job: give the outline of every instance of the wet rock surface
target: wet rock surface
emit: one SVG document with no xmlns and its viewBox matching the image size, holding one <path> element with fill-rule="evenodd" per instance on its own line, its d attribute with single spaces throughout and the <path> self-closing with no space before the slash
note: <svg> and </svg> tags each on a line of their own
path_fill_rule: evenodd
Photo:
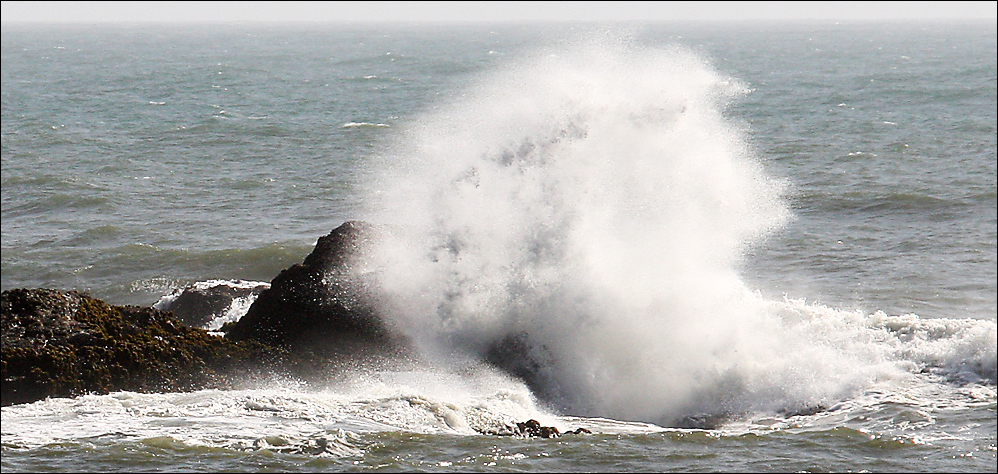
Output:
<svg viewBox="0 0 998 474">
<path fill-rule="evenodd" d="M 494 432 L 482 433 L 485 434 L 503 436 L 538 437 L 541 438 L 556 438 L 565 435 L 576 435 L 593 434 L 590 430 L 580 427 L 576 429 L 562 432 L 556 427 L 552 426 L 544 426 L 538 421 L 534 419 L 530 419 L 524 422 L 517 422 L 512 425 L 503 427 L 503 428 Z"/>
<path fill-rule="evenodd" d="M 409 353 L 406 339 L 389 331 L 377 311 L 374 298 L 352 263 L 363 256 L 364 245 L 378 234 L 377 227 L 351 220 L 319 239 L 314 250 L 304 261 L 282 271 L 269 285 L 258 285 L 244 290 L 225 285 L 184 289 L 170 301 L 169 310 L 135 306 L 113 306 L 82 292 L 47 289 L 15 289 L 2 292 L 2 405 L 24 403 L 51 397 L 66 397 L 123 390 L 142 392 L 186 391 L 210 388 L 231 388 L 248 380 L 280 375 L 306 381 L 320 381 L 331 372 L 330 368 L 345 361 L 364 362 L 405 361 Z M 256 299 L 244 317 L 223 327 L 224 338 L 200 327 L 229 307 L 234 299 L 256 292 Z"/>
<path fill-rule="evenodd" d="M 17 289 L 3 292 L 3 404 L 21 403 L 51 396 L 68 396 L 115 391 L 179 391 L 227 387 L 250 374 L 281 374 L 316 383 L 331 375 L 338 364 L 405 364 L 417 358 L 405 337 L 390 330 L 378 308 L 377 291 L 357 268 L 365 268 L 366 249 L 386 230 L 360 221 L 348 221 L 318 240 L 312 252 L 303 261 L 284 270 L 269 283 L 244 290 L 258 294 L 244 317 L 221 328 L 224 338 L 201 328 L 209 317 L 213 317 L 243 294 L 226 285 L 184 289 L 169 302 L 169 311 L 139 306 L 113 306 L 80 292 L 43 289 Z M 543 400 L 556 397 L 541 375 L 551 356 L 531 342 L 526 334 L 515 333 L 501 338 L 484 350 L 483 360 L 521 379 Z M 546 434 L 528 427 L 519 431 L 535 437 Z"/>
<path fill-rule="evenodd" d="M 12 289 L 0 294 L 0 309 L 2 324 L 2 405 L 31 402 L 49 397 L 65 397 L 93 393 L 103 394 L 120 390 L 143 392 L 186 391 L 208 388 L 230 388 L 240 381 L 278 369 L 287 362 L 285 351 L 253 342 L 235 342 L 183 324 L 169 312 L 138 306 L 112 306 L 85 293 L 44 289 Z"/>
<path fill-rule="evenodd" d="M 358 261 L 365 259 L 364 250 L 370 241 L 377 238 L 380 229 L 370 224 L 356 221 L 348 221 L 319 239 L 314 249 L 302 262 L 286 269 L 273 279 L 269 288 L 261 292 L 248 311 L 240 320 L 223 328 L 227 338 L 237 341 L 249 340 L 296 349 L 306 349 L 328 357 L 349 357 L 403 354 L 407 350 L 405 337 L 390 332 L 378 311 L 374 292 L 369 289 L 362 275 L 356 270 Z"/>
</svg>

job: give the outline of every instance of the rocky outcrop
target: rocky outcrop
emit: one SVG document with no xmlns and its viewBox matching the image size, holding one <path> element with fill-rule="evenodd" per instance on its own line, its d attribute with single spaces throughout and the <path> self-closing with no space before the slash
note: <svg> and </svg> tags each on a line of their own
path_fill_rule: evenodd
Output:
<svg viewBox="0 0 998 474">
<path fill-rule="evenodd" d="M 39 289 L 18 289 L 3 292 L 3 343 L 2 351 L 3 404 L 21 403 L 53 396 L 62 397 L 116 391 L 183 391 L 207 388 L 225 388 L 247 378 L 277 374 L 318 382 L 333 373 L 333 364 L 406 363 L 417 358 L 405 337 L 392 331 L 379 311 L 377 291 L 361 272 L 371 243 L 382 236 L 383 228 L 350 220 L 321 238 L 305 260 L 280 272 L 265 289 L 262 285 L 251 289 L 259 294 L 243 318 L 222 327 L 223 338 L 200 327 L 240 296 L 223 285 L 205 289 L 187 288 L 163 306 L 181 314 L 150 307 L 113 306 L 80 292 Z M 546 352 L 531 345 L 525 334 L 512 334 L 485 350 L 486 361 L 526 381 L 544 399 L 556 394 L 540 375 L 548 364 Z"/>
<path fill-rule="evenodd" d="M 250 341 L 235 342 L 183 324 L 169 312 L 139 306 L 113 306 L 80 292 L 43 289 L 13 289 L 0 294 L 0 312 L 2 323 L 2 405 L 31 402 L 49 397 L 65 397 L 91 393 L 103 394 L 120 390 L 144 392 L 185 391 L 207 388 L 230 388 L 242 381 L 272 373 L 276 370 L 298 370 L 286 351 Z"/>
<path fill-rule="evenodd" d="M 236 289 L 229 285 L 209 285 L 204 288 L 187 288 L 157 305 L 171 310 L 134 306 L 113 306 L 80 292 L 43 289 L 15 289 L 2 292 L 2 405 L 24 403 L 50 397 L 65 397 L 122 390 L 145 392 L 179 391 L 233 387 L 237 382 L 280 374 L 304 380 L 319 380 L 331 365 L 344 359 L 367 361 L 373 357 L 403 360 L 408 353 L 406 339 L 389 331 L 377 311 L 375 301 L 354 264 L 364 256 L 365 243 L 377 236 L 378 228 L 359 222 L 347 222 L 319 239 L 313 252 L 301 263 L 284 270 L 269 284 Z M 223 327 L 225 338 L 200 328 L 231 306 L 234 299 L 255 295 L 256 299 L 244 317 Z"/>
<path fill-rule="evenodd" d="M 370 244 L 383 237 L 388 230 L 372 224 L 349 220 L 318 240 L 314 249 L 302 262 L 284 270 L 271 282 L 270 288 L 261 292 L 245 316 L 238 321 L 222 328 L 227 338 L 238 341 L 251 340 L 286 348 L 297 353 L 305 351 L 312 353 L 320 360 L 350 359 L 355 360 L 376 357 L 383 361 L 416 358 L 403 335 L 393 333 L 387 325 L 377 303 L 378 288 L 373 288 L 360 269 L 366 268 Z M 553 365 L 552 356 L 546 348 L 531 341 L 526 333 L 513 332 L 482 349 L 484 361 L 524 381 L 542 399 L 558 404 L 558 387 L 545 374 Z"/>
<path fill-rule="evenodd" d="M 406 338 L 390 331 L 378 311 L 375 291 L 369 287 L 362 274 L 357 269 L 362 266 L 367 245 L 383 231 L 373 225 L 356 221 L 348 221 L 319 239 L 314 249 L 302 262 L 286 269 L 272 280 L 270 288 L 262 291 L 248 311 L 240 320 L 223 328 L 227 338 L 236 341 L 252 340 L 296 350 L 308 350 L 327 358 L 405 355 L 407 351 Z"/>
</svg>

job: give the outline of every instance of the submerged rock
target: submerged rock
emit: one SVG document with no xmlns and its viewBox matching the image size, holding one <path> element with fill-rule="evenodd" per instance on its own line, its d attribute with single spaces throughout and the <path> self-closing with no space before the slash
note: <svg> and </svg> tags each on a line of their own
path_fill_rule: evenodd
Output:
<svg viewBox="0 0 998 474">
<path fill-rule="evenodd" d="M 121 390 L 144 392 L 187 391 L 208 388 L 230 388 L 244 378 L 271 373 L 286 362 L 283 351 L 253 342 L 235 342 L 183 324 L 169 312 L 139 306 L 112 306 L 81 292 L 44 289 L 12 289 L 0 294 L 0 317 L 2 329 L 2 406 L 25 403 L 51 397 L 68 397 L 91 393 L 104 394 Z"/>
<path fill-rule="evenodd" d="M 540 422 L 534 419 L 531 419 L 524 422 L 517 422 L 512 426 L 506 426 L 495 432 L 487 432 L 482 434 L 505 436 L 518 436 L 527 437 L 556 438 L 565 435 L 574 435 L 593 434 L 590 430 L 580 427 L 574 430 L 569 430 L 562 433 L 557 427 L 551 426 L 542 426 Z"/>
</svg>

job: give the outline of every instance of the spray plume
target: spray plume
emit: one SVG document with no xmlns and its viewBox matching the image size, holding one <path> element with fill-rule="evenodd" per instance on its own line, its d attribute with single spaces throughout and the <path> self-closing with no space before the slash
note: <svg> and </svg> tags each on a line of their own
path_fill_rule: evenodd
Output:
<svg viewBox="0 0 998 474">
<path fill-rule="evenodd" d="M 456 100 L 420 117 L 404 132 L 393 151 L 382 156 L 381 173 L 367 187 L 375 219 L 396 229 L 375 251 L 384 308 L 394 326 L 411 337 L 424 353 L 441 358 L 461 354 L 488 358 L 488 349 L 507 344 L 523 357 L 513 372 L 524 371 L 536 394 L 566 413 L 660 422 L 691 412 L 727 412 L 817 401 L 868 375 L 842 369 L 848 363 L 834 347 L 813 344 L 781 326 L 780 313 L 745 286 L 736 272 L 744 251 L 791 219 L 784 197 L 785 183 L 767 176 L 748 145 L 744 129 L 724 116 L 726 105 L 748 92 L 745 86 L 716 72 L 700 57 L 679 48 L 641 48 L 605 39 L 536 55 L 482 77 Z"/>
</svg>

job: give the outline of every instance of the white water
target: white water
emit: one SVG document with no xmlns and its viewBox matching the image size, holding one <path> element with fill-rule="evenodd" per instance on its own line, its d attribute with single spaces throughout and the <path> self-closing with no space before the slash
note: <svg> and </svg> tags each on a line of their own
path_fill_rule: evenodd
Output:
<svg viewBox="0 0 998 474">
<path fill-rule="evenodd" d="M 510 334 L 528 333 L 531 357 L 542 364 L 538 380 L 556 408 L 566 413 L 660 423 L 688 414 L 792 410 L 830 406 L 877 386 L 899 386 L 926 366 L 993 379 L 995 370 L 995 324 L 989 321 L 919 322 L 917 316 L 862 315 L 793 301 L 766 301 L 744 284 L 737 273 L 743 253 L 792 218 L 784 200 L 786 184 L 767 175 L 748 145 L 745 129 L 724 116 L 725 106 L 748 91 L 734 79 L 721 76 L 696 55 L 677 49 L 640 49 L 608 37 L 545 53 L 481 78 L 461 96 L 408 125 L 392 151 L 382 156 L 384 171 L 365 187 L 377 221 L 392 224 L 395 233 L 376 250 L 380 260 L 372 266 L 385 290 L 385 309 L 398 329 L 411 336 L 426 354 L 448 360 L 456 353 L 479 357 L 484 348 Z"/>
<path fill-rule="evenodd" d="M 343 375 L 343 380 L 324 389 L 308 388 L 291 381 L 270 380 L 267 387 L 225 391 L 209 390 L 187 393 L 158 393 L 144 394 L 129 392 L 46 400 L 3 408 L 3 433 L 5 445 L 27 448 L 62 442 L 121 438 L 139 440 L 145 443 L 176 444 L 243 450 L 269 449 L 279 451 L 347 456 L 361 453 L 363 446 L 357 443 L 363 433 L 401 431 L 430 434 L 473 434 L 495 431 L 521 420 L 535 419 L 567 429 L 573 427 L 537 407 L 530 393 L 522 384 L 500 373 L 484 369 L 463 375 L 433 370 L 360 372 Z"/>
</svg>

